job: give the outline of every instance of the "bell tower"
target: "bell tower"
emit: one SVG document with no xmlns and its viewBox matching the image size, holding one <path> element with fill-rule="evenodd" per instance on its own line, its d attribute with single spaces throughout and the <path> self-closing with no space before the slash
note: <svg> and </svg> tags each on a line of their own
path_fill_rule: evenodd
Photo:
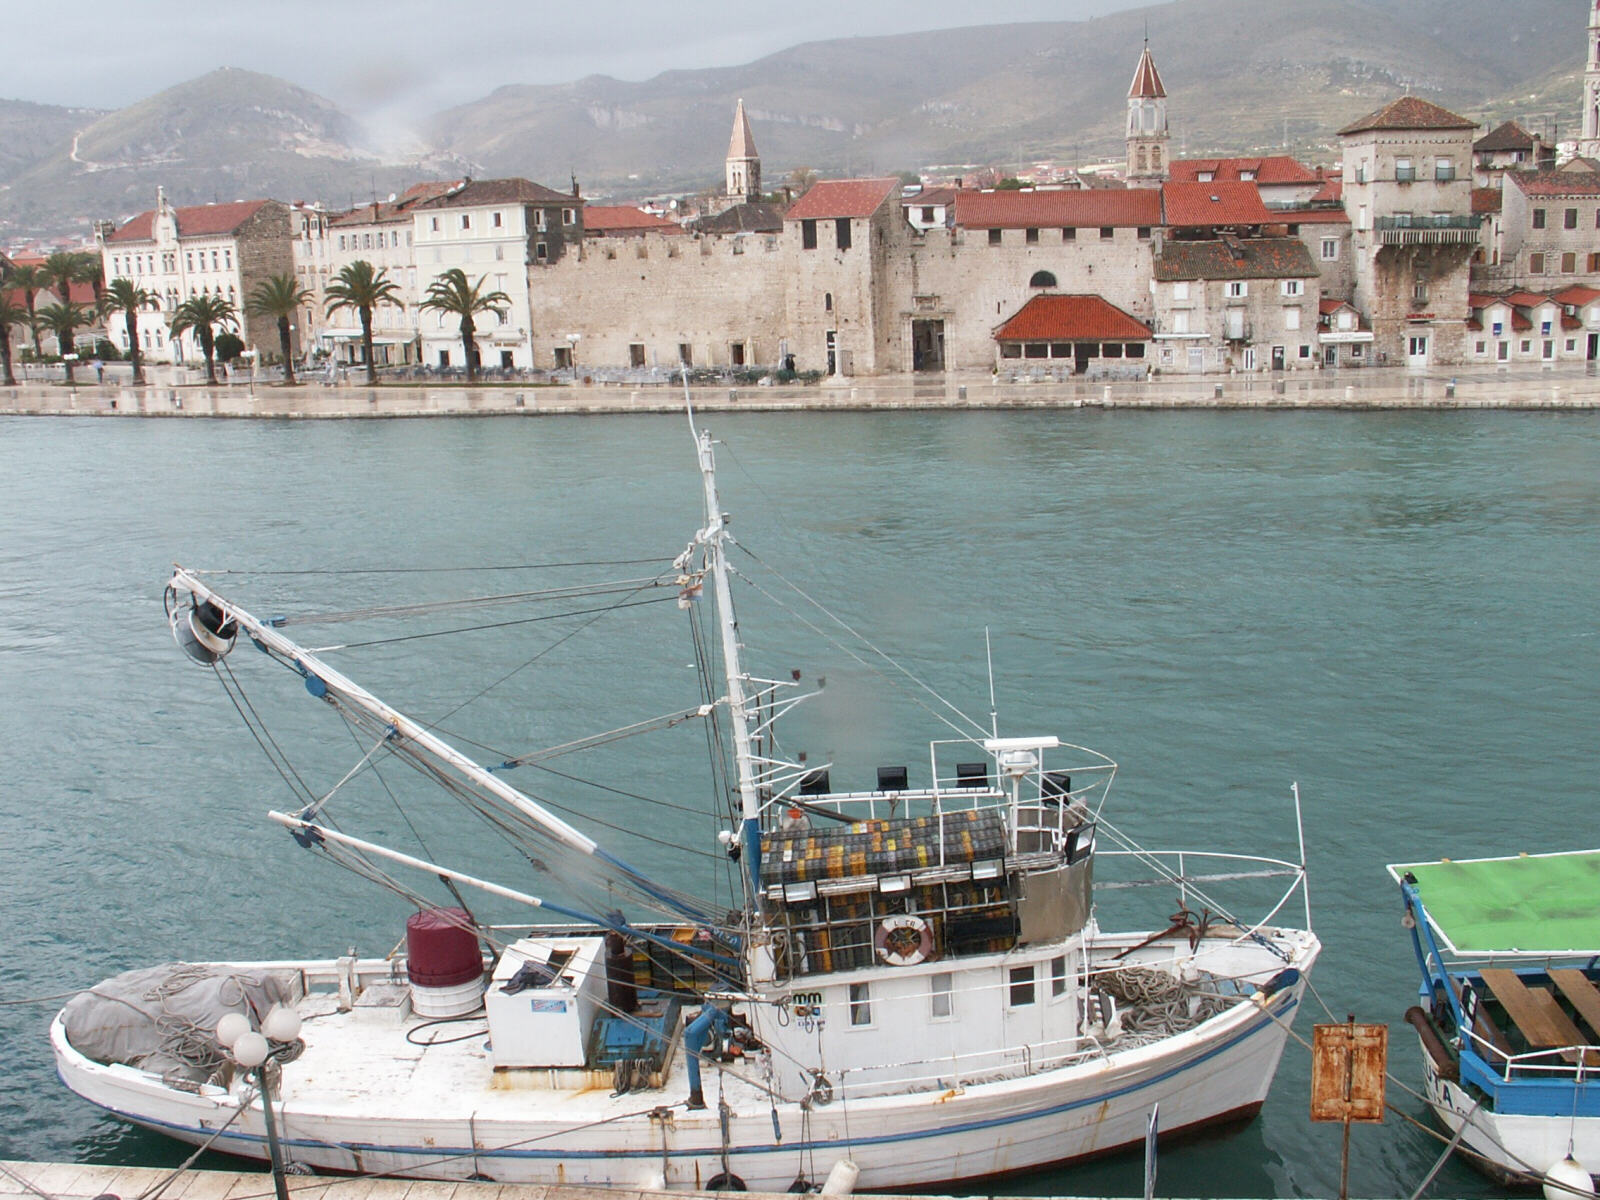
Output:
<svg viewBox="0 0 1600 1200">
<path fill-rule="evenodd" d="M 1591 0 L 1587 45 L 1586 64 L 1583 89 L 1583 111 L 1578 153 L 1583 156 L 1593 158 L 1600 157 L 1600 0 Z"/>
<path fill-rule="evenodd" d="M 1130 186 L 1155 187 L 1164 182 L 1168 175 L 1169 139 L 1165 89 L 1153 60 L 1147 38 L 1128 95 L 1128 111 L 1126 135 L 1127 153 L 1126 177 Z M 1600 0 L 1593 1 L 1600 7 Z"/>
<path fill-rule="evenodd" d="M 761 194 L 761 166 L 742 99 L 737 104 L 729 150 L 725 163 L 726 198 L 738 202 L 758 200 Z"/>
</svg>

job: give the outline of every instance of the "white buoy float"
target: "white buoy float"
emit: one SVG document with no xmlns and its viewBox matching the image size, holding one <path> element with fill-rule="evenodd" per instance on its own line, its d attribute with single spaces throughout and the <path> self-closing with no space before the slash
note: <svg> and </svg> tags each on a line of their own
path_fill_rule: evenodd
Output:
<svg viewBox="0 0 1600 1200">
<path fill-rule="evenodd" d="M 821 1189 L 821 1195 L 825 1197 L 843 1197 L 851 1195 L 859 1176 L 859 1167 L 852 1159 L 842 1158 L 834 1163 Z"/>
<path fill-rule="evenodd" d="M 1546 1170 L 1544 1177 L 1543 1193 L 1547 1200 L 1567 1200 L 1575 1194 L 1595 1196 L 1595 1187 L 1589 1171 L 1570 1154 Z"/>
</svg>

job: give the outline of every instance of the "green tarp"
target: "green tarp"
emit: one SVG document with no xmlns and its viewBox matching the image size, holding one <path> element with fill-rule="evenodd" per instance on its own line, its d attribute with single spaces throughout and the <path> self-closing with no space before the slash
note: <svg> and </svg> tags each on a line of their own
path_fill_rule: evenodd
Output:
<svg viewBox="0 0 1600 1200">
<path fill-rule="evenodd" d="M 1457 954 L 1519 953 L 1528 954 L 1600 952 L 1600 850 L 1454 862 L 1449 861 L 1391 865 L 1388 869 L 1396 879 L 1411 871 L 1431 924 Z"/>
</svg>

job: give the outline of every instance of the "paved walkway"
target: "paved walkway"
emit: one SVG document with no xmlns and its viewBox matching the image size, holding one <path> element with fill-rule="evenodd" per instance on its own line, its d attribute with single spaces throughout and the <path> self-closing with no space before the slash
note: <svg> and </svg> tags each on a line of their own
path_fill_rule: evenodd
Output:
<svg viewBox="0 0 1600 1200">
<path fill-rule="evenodd" d="M 1600 374 L 1589 366 L 1521 367 L 1511 370 L 1469 366 L 1450 373 L 1378 368 L 1296 372 L 1279 375 L 1159 377 L 1147 382 L 1011 382 L 984 374 L 903 375 L 839 380 L 806 387 L 694 387 L 693 403 L 705 411 L 1040 408 L 1336 408 L 1369 409 L 1431 408 L 1600 409 Z M 0 415 L 189 416 L 280 418 L 327 418 L 681 412 L 683 395 L 679 387 L 596 384 L 583 386 L 355 386 L 238 384 L 130 387 L 111 384 L 33 384 L 0 390 Z"/>
</svg>

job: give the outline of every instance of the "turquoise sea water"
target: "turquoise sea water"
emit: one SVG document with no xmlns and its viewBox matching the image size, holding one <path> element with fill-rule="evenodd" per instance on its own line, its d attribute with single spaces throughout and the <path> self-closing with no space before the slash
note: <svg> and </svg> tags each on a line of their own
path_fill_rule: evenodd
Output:
<svg viewBox="0 0 1600 1200">
<path fill-rule="evenodd" d="M 1393 1023 L 1393 1071 L 1414 1083 L 1417 1051 L 1399 1015 L 1410 1002 L 1413 969 L 1385 861 L 1594 846 L 1600 558 L 1600 420 L 1582 413 L 1078 413 L 719 415 L 722 495 L 739 539 L 963 709 L 987 721 L 986 628 L 1003 730 L 1067 736 L 1119 760 L 1109 815 L 1148 844 L 1296 854 L 1289 783 L 1304 795 L 1313 918 L 1327 946 L 1313 982 L 1332 1013 Z M 697 525 L 698 483 L 682 418 L 293 422 L 0 419 L 0 909 L 8 926 L 0 940 L 0 1157 L 175 1164 L 182 1149 L 99 1116 L 56 1082 L 44 1038 L 52 1005 L 19 1003 L 165 959 L 383 953 L 400 937 L 404 907 L 301 851 L 262 815 L 293 804 L 208 675 L 180 659 L 163 625 L 159 593 L 172 563 L 263 572 L 223 584 L 267 612 L 339 609 L 421 596 L 507 590 L 550 575 L 348 574 L 376 567 L 428 568 L 671 557 Z M 447 723 L 508 754 L 666 712 L 692 696 L 689 647 L 669 603 L 588 628 L 572 619 L 336 653 L 333 660 L 386 697 L 435 718 L 497 684 Z M 828 678 L 822 697 L 797 714 L 789 744 L 834 760 L 836 785 L 899 761 L 926 772 L 926 739 L 942 734 L 912 702 L 876 700 L 875 678 L 756 592 L 739 598 L 755 666 Z M 1340 1131 L 1309 1125 L 1305 1054 L 1291 1045 L 1262 1118 L 1241 1130 L 1163 1150 L 1161 1194 L 1199 1196 L 1335 1194 Z M 537 784 L 634 858 L 688 883 L 700 860 L 656 842 L 709 852 L 714 823 L 547 778 Z M 571 770 L 635 794 L 704 800 L 690 738 L 613 747 Z M 1440 1143 L 1395 1116 L 1353 1133 L 1352 1195 L 1410 1194 Z M 1014 1192 L 1137 1194 L 1141 1163 L 1132 1155 L 1016 1184 Z M 275 725 L 292 738 L 327 735 L 326 718 L 279 676 L 239 662 Z M 434 853 L 466 864 L 482 846 L 472 832 L 409 810 Z M 338 729 L 307 766 L 326 787 L 360 754 Z M 302 632 L 315 645 L 397 634 L 402 622 Z M 1450 1165 L 1435 1194 L 1493 1195 L 1475 1173 Z M 374 812 L 363 831 L 403 839 L 409 832 L 394 809 Z M 405 625 L 412 632 L 483 623 L 483 616 Z M 558 573 L 562 580 L 637 570 L 603 566 Z M 1421 1103 L 1392 1092 L 1403 1111 L 1422 1119 Z"/>
</svg>

